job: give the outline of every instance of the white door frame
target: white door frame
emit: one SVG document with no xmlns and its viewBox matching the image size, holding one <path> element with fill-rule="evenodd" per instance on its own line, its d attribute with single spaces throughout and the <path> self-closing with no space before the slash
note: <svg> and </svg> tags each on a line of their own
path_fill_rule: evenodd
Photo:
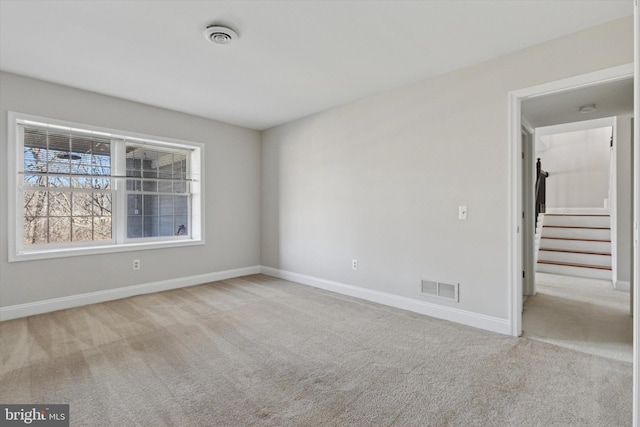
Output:
<svg viewBox="0 0 640 427">
<path fill-rule="evenodd" d="M 634 73 L 634 64 L 627 64 L 611 68 L 518 90 L 509 93 L 509 139 L 510 177 L 509 200 L 511 200 L 510 207 L 509 235 L 510 275 L 509 299 L 511 304 L 510 319 L 511 332 L 513 336 L 520 336 L 522 332 L 522 297 L 523 293 L 522 282 L 523 261 L 522 216 L 523 199 L 522 190 L 522 164 L 521 155 L 522 151 L 521 130 L 522 123 L 521 116 L 521 104 L 523 100 L 565 91 L 597 85 L 633 77 Z"/>
<path fill-rule="evenodd" d="M 639 1 L 635 0 L 634 5 L 634 110 L 633 147 L 634 153 L 633 168 L 634 180 L 633 225 L 634 234 L 632 251 L 633 255 L 632 261 L 633 275 L 631 289 L 634 319 L 633 324 L 633 397 L 633 415 L 632 426 L 640 426 L 640 415 L 638 411 L 640 407 L 640 379 L 639 375 L 640 363 L 640 316 L 638 311 L 640 302 L 639 293 L 634 291 L 640 277 L 640 253 L 638 246 L 638 226 L 640 219 L 640 122 L 640 16 Z"/>
<path fill-rule="evenodd" d="M 522 251 L 523 273 L 522 281 L 523 283 L 523 296 L 530 296 L 535 295 L 535 251 L 534 253 L 536 227 L 535 210 L 535 141 L 534 139 L 535 131 L 527 121 L 522 117 L 522 158 L 521 162 L 522 172 L 522 222 L 520 230 L 522 237 L 523 253 Z"/>
</svg>

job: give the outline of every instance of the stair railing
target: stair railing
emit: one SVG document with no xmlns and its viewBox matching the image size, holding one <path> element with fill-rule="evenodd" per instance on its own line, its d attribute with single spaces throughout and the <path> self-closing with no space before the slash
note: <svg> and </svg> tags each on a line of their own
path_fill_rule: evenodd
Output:
<svg viewBox="0 0 640 427">
<path fill-rule="evenodd" d="M 542 171 L 541 160 L 542 159 L 538 158 L 536 164 L 536 173 L 535 204 L 536 222 L 537 224 L 539 213 L 546 213 L 546 179 L 549 175 L 549 173 L 543 170 Z"/>
</svg>

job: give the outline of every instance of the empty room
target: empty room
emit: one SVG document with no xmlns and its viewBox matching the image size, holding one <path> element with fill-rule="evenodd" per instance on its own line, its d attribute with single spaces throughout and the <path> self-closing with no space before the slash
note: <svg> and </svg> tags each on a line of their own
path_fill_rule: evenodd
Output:
<svg viewBox="0 0 640 427">
<path fill-rule="evenodd" d="M 143 426 L 617 426 L 636 425 L 638 394 L 634 277 L 637 263 L 632 234 L 638 211 L 637 85 L 637 2 L 631 0 L 489 1 L 122 1 L 0 0 L 0 425 Z M 590 325 L 601 326 L 595 311 L 580 314 L 590 321 L 571 328 L 544 298 L 552 287 L 534 283 L 538 247 L 534 245 L 535 153 L 530 143 L 545 125 L 604 120 L 617 143 L 617 199 L 602 185 L 597 198 L 602 231 L 614 227 L 617 239 L 608 246 L 618 261 L 599 277 L 598 286 L 626 303 L 619 326 L 624 322 L 624 357 L 610 357 L 608 352 L 584 351 Z M 580 280 L 553 281 L 554 293 L 578 296 Z M 613 109 L 615 96 L 599 87 L 616 88 L 625 102 Z M 564 343 L 548 338 L 562 326 Z M 552 217 L 565 211 L 542 212 L 549 229 Z M 560 102 L 579 90 L 580 102 Z M 556 165 L 576 164 L 559 155 Z"/>
</svg>

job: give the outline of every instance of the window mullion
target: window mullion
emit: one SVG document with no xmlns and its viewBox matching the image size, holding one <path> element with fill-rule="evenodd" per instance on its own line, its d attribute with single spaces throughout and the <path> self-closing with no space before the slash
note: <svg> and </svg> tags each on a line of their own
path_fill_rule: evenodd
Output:
<svg viewBox="0 0 640 427">
<path fill-rule="evenodd" d="M 126 187 L 126 180 L 121 178 L 112 179 L 112 185 L 114 189 L 113 203 L 112 224 L 116 244 L 121 244 L 125 242 L 127 226 L 126 205 L 127 200 Z M 112 140 L 112 147 L 113 151 L 112 160 L 112 175 L 121 177 L 126 175 L 126 144 L 124 140 Z"/>
</svg>

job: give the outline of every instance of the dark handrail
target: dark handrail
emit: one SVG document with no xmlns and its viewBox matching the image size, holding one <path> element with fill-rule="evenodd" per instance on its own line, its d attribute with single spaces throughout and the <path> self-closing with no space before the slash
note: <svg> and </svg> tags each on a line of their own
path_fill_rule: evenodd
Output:
<svg viewBox="0 0 640 427">
<path fill-rule="evenodd" d="M 536 177 L 535 202 L 536 224 L 538 219 L 539 214 L 546 212 L 546 179 L 549 175 L 549 173 L 542 170 L 541 164 L 541 160 L 542 159 L 538 158 L 536 164 Z"/>
</svg>

